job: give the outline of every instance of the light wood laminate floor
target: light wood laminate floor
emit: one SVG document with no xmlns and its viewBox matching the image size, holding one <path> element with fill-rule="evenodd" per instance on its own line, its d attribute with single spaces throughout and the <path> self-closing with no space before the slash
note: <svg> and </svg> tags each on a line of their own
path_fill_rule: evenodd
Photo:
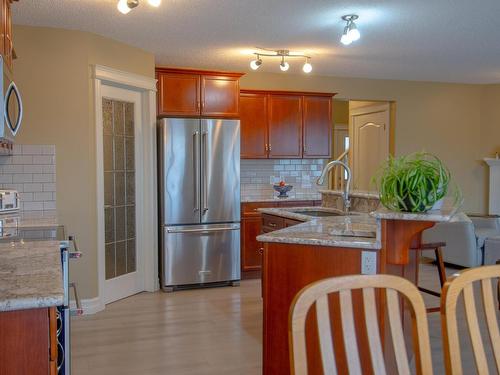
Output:
<svg viewBox="0 0 500 375">
<path fill-rule="evenodd" d="M 105 311 L 93 315 L 76 318 L 72 323 L 72 344 L 73 374 L 78 375 L 132 374 L 151 375 L 161 374 L 176 375 L 226 375 L 254 375 L 261 374 L 262 301 L 260 297 L 260 280 L 242 281 L 241 287 L 229 287 L 184 291 L 167 294 L 163 293 L 142 293 L 108 305 Z M 429 314 L 430 333 L 435 374 L 444 374 L 441 347 L 441 335 L 439 314 Z M 423 264 L 421 268 L 421 285 L 435 289 L 438 285 L 438 278 L 434 266 Z M 438 306 L 439 300 L 435 297 L 424 295 L 427 306 Z M 465 357 L 466 366 L 470 368 L 474 363 L 469 350 Z"/>
</svg>

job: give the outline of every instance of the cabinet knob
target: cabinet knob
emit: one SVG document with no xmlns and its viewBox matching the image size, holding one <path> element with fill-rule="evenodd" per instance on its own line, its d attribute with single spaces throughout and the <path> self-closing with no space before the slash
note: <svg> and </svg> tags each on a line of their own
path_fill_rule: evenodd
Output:
<svg viewBox="0 0 500 375">
<path fill-rule="evenodd" d="M 264 250 L 262 247 L 258 249 L 258 253 L 262 255 Z"/>
<path fill-rule="evenodd" d="M 274 223 L 269 223 L 269 226 L 274 228 L 274 227 L 278 226 Z"/>
<path fill-rule="evenodd" d="M 268 151 L 272 151 L 272 148 L 270 143 L 268 146 Z"/>
</svg>

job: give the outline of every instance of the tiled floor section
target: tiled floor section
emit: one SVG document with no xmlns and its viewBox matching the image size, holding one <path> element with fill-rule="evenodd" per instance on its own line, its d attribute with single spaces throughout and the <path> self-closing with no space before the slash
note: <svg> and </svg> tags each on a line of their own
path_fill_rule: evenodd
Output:
<svg viewBox="0 0 500 375">
<path fill-rule="evenodd" d="M 249 375 L 261 374 L 261 353 L 262 307 L 259 281 L 243 281 L 240 288 L 222 288 L 177 292 L 172 294 L 156 293 L 143 293 L 109 305 L 105 311 L 92 316 L 78 318 L 73 321 L 73 343 L 72 347 L 73 369 L 75 375 L 133 374 L 152 375 L 160 374 L 185 375 L 224 375 L 228 374 Z M 441 350 L 441 335 L 439 314 L 429 314 L 430 332 L 435 374 L 444 374 Z M 430 265 L 421 265 L 421 286 L 434 288 L 438 285 L 436 269 Z M 466 348 L 464 359 L 464 374 L 473 374 L 473 359 L 470 349 Z M 439 302 L 437 298 L 425 295 L 426 305 L 435 307 Z"/>
</svg>

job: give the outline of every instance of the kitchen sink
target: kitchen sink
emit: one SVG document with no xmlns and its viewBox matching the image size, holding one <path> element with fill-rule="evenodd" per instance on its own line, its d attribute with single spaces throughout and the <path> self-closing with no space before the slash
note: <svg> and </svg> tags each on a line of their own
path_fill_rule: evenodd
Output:
<svg viewBox="0 0 500 375">
<path fill-rule="evenodd" d="M 318 217 L 338 216 L 343 216 L 343 213 L 330 211 L 316 210 L 295 210 L 291 211 L 291 212 L 304 215 Z"/>
</svg>

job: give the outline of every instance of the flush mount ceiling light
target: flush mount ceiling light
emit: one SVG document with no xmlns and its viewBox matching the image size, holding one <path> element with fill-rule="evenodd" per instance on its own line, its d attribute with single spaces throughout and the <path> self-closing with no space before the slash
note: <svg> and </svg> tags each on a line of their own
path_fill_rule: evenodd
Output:
<svg viewBox="0 0 500 375">
<path fill-rule="evenodd" d="M 117 4 L 117 8 L 122 14 L 126 14 L 130 12 L 131 10 L 139 5 L 139 0 L 119 0 Z M 155 7 L 159 7 L 161 3 L 161 0 L 147 0 L 147 1 L 151 6 Z"/>
<path fill-rule="evenodd" d="M 346 25 L 344 28 L 342 36 L 340 42 L 345 45 L 350 45 L 353 41 L 357 41 L 360 37 L 360 33 L 354 21 L 358 19 L 360 16 L 353 14 L 347 15 L 342 16 L 342 20 L 346 21 Z"/>
<path fill-rule="evenodd" d="M 290 66 L 286 59 L 295 58 L 305 58 L 305 62 L 302 69 L 306 73 L 310 73 L 312 70 L 312 66 L 310 62 L 311 57 L 300 53 L 295 53 L 288 50 L 267 50 L 260 48 L 258 49 L 265 52 L 252 52 L 257 57 L 249 63 L 252 70 L 257 70 L 262 66 L 263 62 L 261 57 L 272 57 L 281 59 L 279 66 L 281 71 L 285 72 L 289 70 Z"/>
</svg>

